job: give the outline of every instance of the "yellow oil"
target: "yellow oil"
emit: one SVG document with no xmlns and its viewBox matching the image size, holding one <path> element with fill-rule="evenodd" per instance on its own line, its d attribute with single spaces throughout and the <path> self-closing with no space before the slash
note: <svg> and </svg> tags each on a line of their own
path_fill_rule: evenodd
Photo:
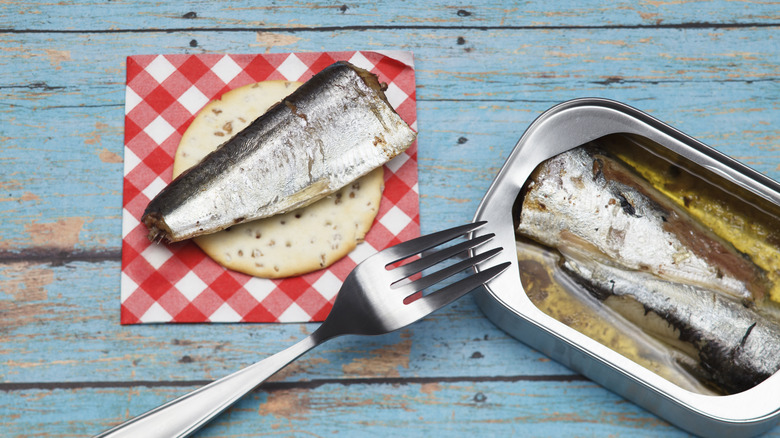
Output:
<svg viewBox="0 0 780 438">
<path fill-rule="evenodd" d="M 780 218 L 780 212 L 777 206 L 759 197 L 713 173 L 696 165 L 681 157 L 672 155 L 646 139 L 636 137 L 610 136 L 599 140 L 600 145 L 617 156 L 692 217 L 729 243 L 764 271 L 769 282 L 767 297 L 755 297 L 758 305 L 762 305 L 765 299 L 780 305 Z"/>
</svg>

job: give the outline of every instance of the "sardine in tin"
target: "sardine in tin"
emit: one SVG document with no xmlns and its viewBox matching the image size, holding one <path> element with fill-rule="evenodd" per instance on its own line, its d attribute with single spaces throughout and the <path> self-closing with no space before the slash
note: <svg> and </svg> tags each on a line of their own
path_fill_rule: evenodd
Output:
<svg viewBox="0 0 780 438">
<path fill-rule="evenodd" d="M 485 264 L 484 268 L 507 261 L 513 265 L 477 294 L 477 302 L 488 318 L 506 332 L 548 356 L 685 430 L 701 436 L 752 436 L 767 431 L 777 423 L 780 412 L 780 373 L 776 373 L 753 388 L 733 395 L 716 396 L 699 394 L 683 389 L 604 345 L 550 317 L 535 306 L 524 292 L 520 278 L 519 265 L 513 251 L 509 250 Z M 513 207 L 524 185 L 535 168 L 545 160 L 566 151 L 611 134 L 627 134 L 642 137 L 746 190 L 774 205 L 780 205 L 780 184 L 718 152 L 698 141 L 640 111 L 621 103 L 603 99 L 576 99 L 553 107 L 533 122 L 518 142 L 487 192 L 477 210 L 475 221 L 488 220 L 488 225 L 475 234 L 495 233 L 497 242 L 506 249 L 515 248 Z"/>
</svg>

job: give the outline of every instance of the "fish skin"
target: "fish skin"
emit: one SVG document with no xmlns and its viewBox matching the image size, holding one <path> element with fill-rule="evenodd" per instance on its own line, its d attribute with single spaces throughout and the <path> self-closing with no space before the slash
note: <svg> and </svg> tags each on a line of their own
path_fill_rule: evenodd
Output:
<svg viewBox="0 0 780 438">
<path fill-rule="evenodd" d="M 562 270 L 596 298 L 608 304 L 610 297 L 628 298 L 636 301 L 641 307 L 610 306 L 623 316 L 640 326 L 653 325 L 642 321 L 647 319 L 653 313 L 669 324 L 670 332 L 657 331 L 653 334 L 672 344 L 683 342 L 696 352 L 701 368 L 699 372 L 705 380 L 713 383 L 727 393 L 739 393 L 760 383 L 780 369 L 780 327 L 777 323 L 746 307 L 741 303 L 716 292 L 699 287 L 662 280 L 645 272 L 633 272 L 609 266 L 590 260 L 578 259 L 570 254 L 562 266 Z"/>
<path fill-rule="evenodd" d="M 541 165 L 529 180 L 520 211 L 517 232 L 546 246 L 562 250 L 568 247 L 575 247 L 601 262 L 627 269 L 647 272 L 666 280 L 713 289 L 749 302 L 760 302 L 768 291 L 765 274 L 730 245 L 703 227 L 670 202 L 664 202 L 664 196 L 645 183 L 621 163 L 595 148 L 579 147 L 554 157 Z"/>
<path fill-rule="evenodd" d="M 740 392 L 761 382 L 780 368 L 780 331 L 777 320 L 761 301 L 769 287 L 764 272 L 730 245 L 699 224 L 623 164 L 599 148 L 590 145 L 568 151 L 542 163 L 531 176 L 523 191 L 517 225 L 517 234 L 557 251 L 562 257 L 561 273 L 647 332 L 660 338 L 698 362 L 692 372 L 726 393 Z"/>
<path fill-rule="evenodd" d="M 346 62 L 337 62 L 316 75 L 195 166 L 183 173 L 151 200 L 142 217 L 142 222 L 148 227 L 150 240 L 180 241 L 199 235 L 212 233 L 237 224 L 290 211 L 305 206 L 330 194 L 385 163 L 405 150 L 413 143 L 416 133 L 400 118 L 387 101 L 376 76 Z"/>
</svg>

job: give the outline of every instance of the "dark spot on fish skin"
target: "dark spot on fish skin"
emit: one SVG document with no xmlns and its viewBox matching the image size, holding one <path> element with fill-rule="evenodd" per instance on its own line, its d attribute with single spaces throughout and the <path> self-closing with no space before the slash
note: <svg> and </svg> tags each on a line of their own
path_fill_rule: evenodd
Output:
<svg viewBox="0 0 780 438">
<path fill-rule="evenodd" d="M 458 45 L 462 45 L 465 44 L 466 40 L 462 37 L 460 35 L 457 39 L 457 43 Z"/>
<path fill-rule="evenodd" d="M 379 135 L 381 136 L 375 136 L 374 138 L 373 145 L 376 146 L 382 146 L 386 145 L 386 141 L 383 136 Z"/>
<path fill-rule="evenodd" d="M 457 141 L 458 144 L 464 144 L 468 142 L 468 139 L 465 137 L 459 137 Z"/>
<path fill-rule="evenodd" d="M 189 42 L 189 46 L 194 48 L 198 46 L 198 44 L 197 40 L 193 39 Z"/>
<path fill-rule="evenodd" d="M 460 17 L 467 17 L 472 15 L 472 13 L 466 10 L 462 9 L 461 9 L 457 11 L 457 15 Z"/>
<path fill-rule="evenodd" d="M 477 351 L 470 356 L 471 359 L 479 359 L 484 358 L 484 356 L 481 352 Z"/>
<path fill-rule="evenodd" d="M 621 192 L 616 196 L 618 196 L 620 200 L 620 206 L 626 214 L 630 216 L 637 217 L 642 217 L 638 215 L 637 216 L 635 208 Z"/>
<path fill-rule="evenodd" d="M 191 356 L 187 355 L 185 355 L 181 357 L 178 362 L 181 363 L 190 363 L 194 362 L 194 361 Z"/>
<path fill-rule="evenodd" d="M 757 324 L 756 322 L 753 322 L 753 324 L 749 326 L 741 340 L 738 348 L 743 348 L 746 342 L 748 337 Z"/>
<path fill-rule="evenodd" d="M 683 199 L 683 203 L 686 208 L 689 208 L 692 201 L 692 199 L 688 196 L 684 196 Z"/>
<path fill-rule="evenodd" d="M 487 399 L 486 394 L 485 396 L 482 392 L 479 392 L 473 397 L 473 401 L 477 403 L 484 403 Z"/>
<path fill-rule="evenodd" d="M 604 301 L 611 296 L 614 295 L 615 284 L 615 280 L 609 280 L 610 288 L 602 287 L 582 277 L 574 270 L 565 263 L 560 265 L 563 272 L 569 275 L 571 279 L 596 299 L 600 301 Z"/>
<path fill-rule="evenodd" d="M 297 219 L 300 219 L 301 218 L 301 214 L 299 213 L 297 213 L 293 216 Z"/>
<path fill-rule="evenodd" d="M 308 118 L 307 118 L 306 114 L 302 113 L 299 112 L 297 106 L 291 102 L 285 99 L 283 102 L 291 111 L 294 115 L 302 119 L 306 122 L 308 122 Z"/>
<path fill-rule="evenodd" d="M 593 165 L 592 170 L 593 178 L 594 182 L 596 180 L 603 175 L 603 170 L 604 164 L 602 160 L 597 158 L 593 160 Z"/>
<path fill-rule="evenodd" d="M 193 19 L 197 18 L 197 13 L 193 11 L 191 11 L 182 15 L 182 18 L 187 19 Z"/>
</svg>

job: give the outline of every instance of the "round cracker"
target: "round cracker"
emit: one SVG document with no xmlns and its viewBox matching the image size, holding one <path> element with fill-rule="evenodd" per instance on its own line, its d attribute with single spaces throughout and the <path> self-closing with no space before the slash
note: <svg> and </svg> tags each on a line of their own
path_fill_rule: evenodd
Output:
<svg viewBox="0 0 780 438">
<path fill-rule="evenodd" d="M 234 226 L 220 232 L 193 238 L 194 242 L 210 257 L 224 267 L 258 277 L 281 278 L 300 275 L 329 266 L 348 254 L 364 239 L 376 216 L 384 187 L 383 169 L 380 167 L 333 194 L 303 208 L 283 214 Z M 301 83 L 282 81 L 265 81 L 238 88 L 226 93 L 220 99 L 208 103 L 197 115 L 184 134 L 176 152 L 173 170 L 174 178 L 195 164 L 261 115 L 271 106 L 296 89 Z"/>
</svg>

